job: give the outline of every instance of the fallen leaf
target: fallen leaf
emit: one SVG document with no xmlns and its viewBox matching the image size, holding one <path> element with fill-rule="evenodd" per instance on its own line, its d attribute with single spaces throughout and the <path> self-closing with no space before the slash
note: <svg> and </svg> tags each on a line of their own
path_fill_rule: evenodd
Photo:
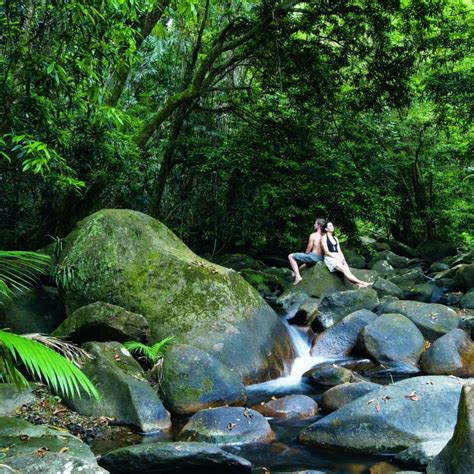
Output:
<svg viewBox="0 0 474 474">
<path fill-rule="evenodd" d="M 70 448 L 68 447 L 64 447 L 60 449 L 59 453 L 63 453 L 68 451 Z"/>
<path fill-rule="evenodd" d="M 236 424 L 231 422 L 230 421 L 227 425 L 227 428 L 230 432 L 236 425 Z"/>
<path fill-rule="evenodd" d="M 47 448 L 41 447 L 43 448 L 38 448 L 36 451 L 37 456 L 43 458 L 45 455 L 48 450 L 49 452 L 49 449 Z"/>
<path fill-rule="evenodd" d="M 417 395 L 415 390 L 408 395 L 404 396 L 407 398 L 413 401 L 419 401 L 420 399 L 418 395 Z"/>
<path fill-rule="evenodd" d="M 272 396 L 271 399 L 272 400 L 277 400 L 277 397 L 276 396 Z"/>
<path fill-rule="evenodd" d="M 391 399 L 391 397 L 387 395 L 383 396 L 382 399 L 383 401 L 387 401 L 387 400 Z"/>
<path fill-rule="evenodd" d="M 19 436 L 19 440 L 22 441 L 27 441 L 31 438 L 27 435 L 25 434 L 20 434 Z"/>
</svg>

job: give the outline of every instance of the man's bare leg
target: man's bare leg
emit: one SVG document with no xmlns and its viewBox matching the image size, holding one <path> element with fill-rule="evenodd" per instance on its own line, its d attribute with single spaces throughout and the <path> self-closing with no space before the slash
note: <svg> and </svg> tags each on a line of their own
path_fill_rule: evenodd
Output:
<svg viewBox="0 0 474 474">
<path fill-rule="evenodd" d="M 298 284 L 302 279 L 301 275 L 300 274 L 298 264 L 295 259 L 294 260 L 293 254 L 289 254 L 288 257 L 289 262 L 293 272 L 294 278 L 294 285 Z"/>
</svg>

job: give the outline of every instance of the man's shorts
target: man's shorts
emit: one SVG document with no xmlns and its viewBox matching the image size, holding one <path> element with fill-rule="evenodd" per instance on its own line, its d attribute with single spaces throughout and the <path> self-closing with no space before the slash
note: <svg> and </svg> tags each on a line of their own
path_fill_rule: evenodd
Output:
<svg viewBox="0 0 474 474">
<path fill-rule="evenodd" d="M 318 255 L 314 253 L 310 252 L 311 253 L 293 253 L 292 255 L 295 260 L 299 263 L 301 264 L 305 264 L 310 266 L 322 261 L 323 261 L 323 256 Z"/>
</svg>

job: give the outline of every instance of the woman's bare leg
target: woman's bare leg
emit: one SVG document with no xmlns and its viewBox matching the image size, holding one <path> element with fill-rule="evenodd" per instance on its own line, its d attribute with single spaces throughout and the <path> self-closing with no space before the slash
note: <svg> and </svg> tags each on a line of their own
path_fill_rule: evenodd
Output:
<svg viewBox="0 0 474 474">
<path fill-rule="evenodd" d="M 363 288 L 371 285 L 370 283 L 366 282 L 363 281 L 359 279 L 354 275 L 353 274 L 347 264 L 340 264 L 336 266 L 336 270 L 340 271 L 341 272 L 345 275 L 347 279 L 358 286 Z"/>
</svg>

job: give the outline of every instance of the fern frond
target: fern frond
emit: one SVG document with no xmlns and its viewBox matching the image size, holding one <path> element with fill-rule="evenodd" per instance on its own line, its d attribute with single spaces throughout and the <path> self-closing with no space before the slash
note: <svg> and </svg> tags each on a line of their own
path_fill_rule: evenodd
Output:
<svg viewBox="0 0 474 474">
<path fill-rule="evenodd" d="M 131 352 L 136 352 L 142 355 L 148 360 L 153 363 L 154 359 L 154 354 L 151 347 L 137 341 L 129 341 L 124 343 L 124 347 Z"/>
<path fill-rule="evenodd" d="M 169 336 L 158 342 L 154 344 L 151 348 L 152 351 L 154 356 L 153 361 L 156 361 L 157 358 L 164 355 L 166 351 L 166 346 L 168 346 L 171 341 L 175 339 L 175 337 L 173 336 Z"/>
<path fill-rule="evenodd" d="M 38 342 L 15 334 L 0 330 L 0 344 L 2 355 L 10 353 L 14 363 L 21 361 L 32 376 L 42 381 L 50 386 L 57 392 L 65 396 L 72 397 L 76 396 L 81 397 L 81 389 L 94 398 L 99 399 L 99 394 L 92 383 L 83 372 L 66 359 L 51 349 Z M 5 370 L 2 374 L 3 378 L 10 382 L 16 382 L 11 370 Z M 3 361 L 3 366 L 11 366 L 11 362 L 8 362 L 8 358 L 0 357 Z"/>
</svg>

